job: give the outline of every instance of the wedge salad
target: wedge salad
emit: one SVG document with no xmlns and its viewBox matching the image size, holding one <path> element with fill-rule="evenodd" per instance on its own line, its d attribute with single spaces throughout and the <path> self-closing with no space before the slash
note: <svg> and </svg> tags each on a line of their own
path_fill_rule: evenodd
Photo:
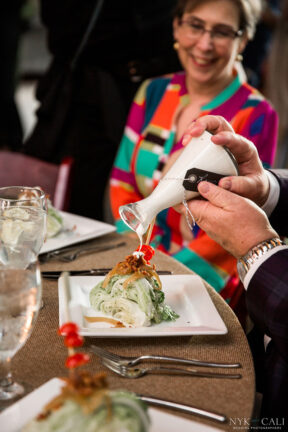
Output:
<svg viewBox="0 0 288 432">
<path fill-rule="evenodd" d="M 47 208 L 48 206 L 47 215 L 47 238 L 51 238 L 56 236 L 62 230 L 63 226 L 63 219 L 60 212 L 54 207 L 49 199 L 47 201 Z"/>
<path fill-rule="evenodd" d="M 105 279 L 92 288 L 89 297 L 92 308 L 103 315 L 119 321 L 126 327 L 143 327 L 161 323 L 163 321 L 174 321 L 180 316 L 164 303 L 165 295 L 162 289 L 162 285 L 154 265 L 149 262 L 154 252 L 150 246 L 144 245 L 141 249 L 126 257 L 125 261 L 118 263 L 107 275 Z"/>
<path fill-rule="evenodd" d="M 49 199 L 47 193 L 46 195 L 47 210 L 46 227 L 46 234 L 47 238 L 51 238 L 56 236 L 63 228 L 63 219 L 60 212 L 53 206 L 51 200 Z M 33 191 L 29 191 L 29 193 L 25 192 L 19 195 L 19 198 L 29 200 L 30 198 L 34 199 L 35 195 L 33 195 Z M 35 188 L 42 190 L 42 188 L 37 186 Z M 26 210 L 22 210 L 22 212 L 25 211 Z M 22 216 L 23 220 L 24 216 Z"/>
<path fill-rule="evenodd" d="M 54 399 L 46 406 L 41 414 L 26 425 L 22 432 L 77 432 L 81 431 L 90 432 L 148 432 L 150 423 L 146 405 L 133 393 L 123 390 L 113 391 L 108 389 L 104 375 L 100 374 L 93 376 L 87 372 L 83 372 L 76 375 L 75 379 L 70 379 L 64 387 L 61 394 Z"/>
<path fill-rule="evenodd" d="M 75 370 L 90 362 L 89 354 L 75 350 L 83 345 L 84 339 L 79 333 L 79 327 L 73 322 L 68 321 L 59 328 L 58 333 L 64 337 L 64 343 L 68 350 L 68 356 L 64 364 L 69 370 L 69 377 L 64 379 L 65 383 L 60 394 L 51 400 L 42 410 L 38 416 L 25 425 L 21 432 L 97 432 L 148 432 L 150 423 L 146 404 L 139 399 L 136 394 L 125 390 L 110 390 L 104 373 L 93 374 L 86 370 L 79 371 Z"/>
</svg>

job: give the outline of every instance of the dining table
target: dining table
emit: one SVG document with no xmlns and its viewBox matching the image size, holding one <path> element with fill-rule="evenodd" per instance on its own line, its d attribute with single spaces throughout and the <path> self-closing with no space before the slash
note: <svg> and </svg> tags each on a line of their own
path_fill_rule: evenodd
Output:
<svg viewBox="0 0 288 432">
<path fill-rule="evenodd" d="M 86 336 L 82 350 L 88 352 L 91 345 L 96 345 L 118 354 L 128 356 L 147 354 L 167 355 L 171 356 L 217 362 L 240 363 L 242 368 L 228 370 L 242 375 L 240 379 L 220 379 L 169 374 L 149 374 L 137 379 L 129 379 L 117 375 L 103 366 L 99 357 L 93 353 L 85 368 L 94 373 L 105 372 L 110 389 L 123 389 L 195 407 L 225 415 L 227 419 L 225 423 L 219 423 L 194 415 L 173 411 L 173 415 L 195 421 L 199 424 L 217 428 L 222 431 L 248 430 L 253 416 L 255 393 L 255 379 L 252 355 L 244 332 L 236 316 L 230 307 L 214 289 L 203 280 L 206 289 L 227 329 L 226 334 L 202 334 L 137 337 L 104 337 Z M 64 346 L 63 339 L 58 333 L 59 320 L 58 281 L 42 278 L 43 298 L 43 306 L 39 313 L 36 324 L 29 339 L 13 358 L 12 371 L 15 379 L 24 383 L 27 394 L 54 377 L 66 377 L 68 372 L 64 365 L 68 349 Z M 134 238 L 114 232 L 86 242 L 85 246 L 119 244 L 123 239 L 125 243 L 117 247 L 99 252 L 91 250 L 79 256 L 73 262 L 63 262 L 57 257 L 41 264 L 41 271 L 68 271 L 95 268 L 112 268 L 135 250 L 139 242 Z M 189 275 L 194 274 L 185 266 L 166 254 L 157 251 L 151 261 L 155 265 L 157 270 L 169 270 L 174 275 Z M 5 408 L 16 401 L 0 402 L 0 409 Z M 209 367 L 204 369 L 215 373 L 215 369 Z"/>
</svg>

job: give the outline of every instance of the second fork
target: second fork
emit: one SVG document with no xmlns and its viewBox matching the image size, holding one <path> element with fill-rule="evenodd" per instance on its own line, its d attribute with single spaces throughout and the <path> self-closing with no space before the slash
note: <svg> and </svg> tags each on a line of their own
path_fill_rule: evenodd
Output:
<svg viewBox="0 0 288 432">
<path fill-rule="evenodd" d="M 109 360 L 121 365 L 130 366 L 134 366 L 145 360 L 152 360 L 189 365 L 199 366 L 203 367 L 222 368 L 240 368 L 242 364 L 236 363 L 223 363 L 202 361 L 195 359 L 186 359 L 168 356 L 152 355 L 142 355 L 135 357 L 128 357 L 120 356 L 114 353 L 112 353 L 98 346 L 92 345 L 90 348 L 91 351 L 101 357 Z"/>
<path fill-rule="evenodd" d="M 79 257 L 81 255 L 85 253 L 92 252 L 103 252 L 112 249 L 124 246 L 127 243 L 123 242 L 119 242 L 121 243 L 113 244 L 108 245 L 110 244 L 99 246 L 101 245 L 96 246 L 92 246 L 88 248 L 79 249 L 75 251 L 65 255 L 60 255 L 58 256 L 58 260 L 65 262 L 69 262 L 73 261 Z"/>
<path fill-rule="evenodd" d="M 237 379 L 241 378 L 243 376 L 240 374 L 227 374 L 212 372 L 204 372 L 193 369 L 186 369 L 167 367 L 161 367 L 139 368 L 135 368 L 117 364 L 106 359 L 102 359 L 102 364 L 117 374 L 123 377 L 132 379 L 139 378 L 149 373 L 154 373 L 183 375 L 187 375 L 197 377 L 214 378 Z"/>
</svg>

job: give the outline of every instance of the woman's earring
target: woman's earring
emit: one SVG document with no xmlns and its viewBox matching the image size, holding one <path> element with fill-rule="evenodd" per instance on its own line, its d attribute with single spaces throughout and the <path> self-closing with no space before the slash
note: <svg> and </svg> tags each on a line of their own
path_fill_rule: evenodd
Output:
<svg viewBox="0 0 288 432">
<path fill-rule="evenodd" d="M 243 61 L 243 57 L 242 54 L 238 53 L 236 57 L 236 61 L 241 62 Z"/>
<path fill-rule="evenodd" d="M 175 49 L 177 51 L 179 48 L 179 42 L 175 41 L 173 44 L 174 51 Z"/>
</svg>

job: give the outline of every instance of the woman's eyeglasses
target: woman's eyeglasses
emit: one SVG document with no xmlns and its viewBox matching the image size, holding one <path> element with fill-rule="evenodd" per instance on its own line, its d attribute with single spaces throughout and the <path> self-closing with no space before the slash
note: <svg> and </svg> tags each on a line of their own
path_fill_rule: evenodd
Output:
<svg viewBox="0 0 288 432">
<path fill-rule="evenodd" d="M 202 37 L 206 33 L 210 33 L 210 36 L 214 42 L 220 44 L 224 44 L 239 37 L 243 34 L 242 30 L 235 31 L 227 26 L 222 25 L 218 25 L 214 26 L 211 30 L 207 30 L 204 24 L 200 22 L 181 20 L 180 24 L 186 37 L 192 40 Z"/>
</svg>

